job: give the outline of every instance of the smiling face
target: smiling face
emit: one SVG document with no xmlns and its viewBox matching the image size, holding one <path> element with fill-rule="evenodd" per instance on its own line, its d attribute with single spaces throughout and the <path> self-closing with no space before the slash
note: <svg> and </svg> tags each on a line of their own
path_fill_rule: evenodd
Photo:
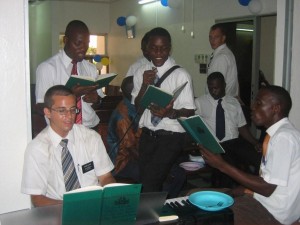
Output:
<svg viewBox="0 0 300 225">
<path fill-rule="evenodd" d="M 148 55 L 153 64 L 157 67 L 159 67 L 163 65 L 167 60 L 169 56 L 171 49 L 171 44 L 168 39 L 167 37 L 156 35 L 158 36 L 151 36 L 149 39 L 148 45 L 147 48 Z"/>
<path fill-rule="evenodd" d="M 217 29 L 210 30 L 209 37 L 209 41 L 212 49 L 216 49 L 217 48 L 223 44 L 225 43 L 226 37 L 222 32 L 220 28 L 215 28 Z"/>
<path fill-rule="evenodd" d="M 64 49 L 67 55 L 72 59 L 78 61 L 76 62 L 81 62 L 84 58 L 88 49 L 90 40 L 89 37 L 89 32 L 86 30 L 78 28 L 73 28 L 68 36 L 64 36 L 64 42 L 65 46 Z"/>
<path fill-rule="evenodd" d="M 50 125 L 53 130 L 59 135 L 62 137 L 66 137 L 69 132 L 72 128 L 75 120 L 76 114 L 73 113 L 69 110 L 76 108 L 76 99 L 74 95 L 62 96 L 58 95 L 54 95 L 52 98 L 53 104 L 50 108 L 44 108 L 44 112 L 46 116 L 50 121 Z M 64 110 L 64 109 L 68 110 L 67 114 L 65 115 L 61 115 L 60 110 Z"/>
</svg>

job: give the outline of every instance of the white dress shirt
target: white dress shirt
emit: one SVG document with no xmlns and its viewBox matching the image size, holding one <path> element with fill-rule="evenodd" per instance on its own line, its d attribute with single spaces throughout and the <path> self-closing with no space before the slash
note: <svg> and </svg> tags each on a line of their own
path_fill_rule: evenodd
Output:
<svg viewBox="0 0 300 225">
<path fill-rule="evenodd" d="M 69 78 L 70 77 L 73 64 L 71 63 L 72 59 L 67 56 L 65 52 L 62 50 L 52 57 L 45 61 L 40 64 L 37 69 L 36 74 L 36 103 L 44 103 L 44 96 L 47 90 L 51 87 L 55 85 L 65 85 Z M 98 124 L 100 120 L 91 106 L 93 104 L 82 101 L 82 115 L 83 119 L 82 124 L 88 127 L 94 127 Z M 83 59 L 83 61 L 77 63 L 77 67 L 78 75 L 85 76 L 89 76 L 95 78 L 98 76 L 96 66 Z M 102 97 L 105 97 L 100 88 L 97 93 Z M 49 124 L 48 120 L 45 121 Z"/>
<path fill-rule="evenodd" d="M 61 156 L 62 147 L 59 145 L 62 139 L 58 134 L 54 132 L 52 128 L 48 126 L 35 138 L 28 144 L 25 152 L 23 173 L 21 189 L 21 193 L 32 195 L 43 195 L 50 198 L 62 200 L 63 194 L 66 192 L 63 173 L 62 169 Z M 80 185 L 83 187 L 94 185 L 99 185 L 97 177 L 110 172 L 114 167 L 107 153 L 101 138 L 98 133 L 82 125 L 75 124 L 66 138 L 69 141 L 67 146 L 72 156 Z M 83 165 L 93 162 L 94 168 L 86 172 L 83 171 Z"/>
<path fill-rule="evenodd" d="M 239 92 L 239 87 L 237 70 L 236 61 L 234 56 L 232 52 L 227 46 L 225 43 L 214 50 L 213 54 L 213 58 L 209 64 L 208 71 L 208 75 L 212 73 L 213 72 L 221 72 L 223 75 L 225 79 L 226 85 L 226 95 L 235 96 L 233 97 L 238 96 Z M 206 87 L 206 93 L 208 93 L 208 89 Z"/>
<path fill-rule="evenodd" d="M 265 159 L 265 163 L 261 162 L 261 175 L 266 182 L 273 184 L 277 186 L 271 196 L 267 197 L 254 193 L 254 198 L 258 200 L 281 224 L 291 224 L 300 218 L 300 143 L 300 133 L 290 122 L 287 117 L 282 119 L 270 127 L 266 131 L 270 136 L 270 138 Z"/>
<path fill-rule="evenodd" d="M 187 81 L 188 83 L 175 101 L 173 107 L 175 109 L 179 109 L 183 108 L 188 109 L 195 109 L 191 77 L 184 68 L 177 68 L 165 79 L 161 85 L 161 88 L 165 91 L 172 93 L 178 87 Z M 185 131 L 176 119 L 170 119 L 166 117 L 161 120 L 157 126 L 154 126 L 151 122 L 151 114 L 150 110 L 146 109 L 142 115 L 139 123 L 140 127 L 146 127 L 152 130 L 156 130 L 163 129 L 168 131 L 179 132 L 183 133 Z M 145 70 L 149 70 L 155 67 L 152 63 L 143 66 L 139 68 L 134 76 L 134 88 L 132 92 L 132 102 L 134 105 L 134 101 L 138 94 L 142 85 L 143 79 L 143 74 Z M 157 67 L 158 73 L 156 74 L 160 77 L 169 69 L 173 66 L 176 65 L 174 60 L 169 58 L 162 67 Z"/>
<path fill-rule="evenodd" d="M 225 118 L 225 137 L 221 141 L 221 142 L 233 139 L 238 138 L 239 134 L 238 128 L 243 126 L 247 124 L 240 104 L 237 99 L 231 96 L 226 95 L 221 99 L 223 99 L 221 103 L 224 110 Z M 197 109 L 196 114 L 200 115 L 203 119 L 205 123 L 209 126 L 210 130 L 216 135 L 216 111 L 218 100 L 215 100 L 210 94 L 206 94 L 199 97 L 195 99 L 195 104 Z"/>
</svg>

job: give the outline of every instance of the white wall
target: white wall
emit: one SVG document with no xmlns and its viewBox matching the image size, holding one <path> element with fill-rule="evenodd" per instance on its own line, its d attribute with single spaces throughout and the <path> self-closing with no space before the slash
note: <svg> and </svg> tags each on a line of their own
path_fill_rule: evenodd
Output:
<svg viewBox="0 0 300 225">
<path fill-rule="evenodd" d="M 290 116 L 290 118 L 297 128 L 300 129 L 300 119 L 299 115 L 300 109 L 300 103 L 299 98 L 300 94 L 300 90 L 299 86 L 300 82 L 300 65 L 299 61 L 300 57 L 300 47 L 299 43 L 300 37 L 300 28 L 299 24 L 300 18 L 300 2 L 299 0 L 295 0 L 294 3 L 293 33 L 292 54 L 292 58 L 291 79 L 291 88 L 290 93 L 293 101 L 293 105 L 292 110 Z"/>
<path fill-rule="evenodd" d="M 140 52 L 140 41 L 145 32 L 156 26 L 161 26 L 166 28 L 171 33 L 173 44 L 173 51 L 172 55 L 178 64 L 182 65 L 192 75 L 195 95 L 198 96 L 204 93 L 204 88 L 206 81 L 206 76 L 199 73 L 199 65 L 194 62 L 194 55 L 199 53 L 210 54 L 212 51 L 209 44 L 208 35 L 210 26 L 214 24 L 215 20 L 232 18 L 249 16 L 253 15 L 249 11 L 247 7 L 241 6 L 237 0 L 228 0 L 224 1 L 216 0 L 208 0 L 194 1 L 193 12 L 192 9 L 191 1 L 185 1 L 185 11 L 182 4 L 177 8 L 173 9 L 168 7 L 164 7 L 159 3 L 144 5 L 138 5 L 136 0 L 127 0 L 125 1 L 116 1 L 111 6 L 111 29 L 109 35 L 109 54 L 112 61 L 110 69 L 123 75 L 127 72 L 129 65 L 135 61 Z M 136 32 L 138 36 L 134 39 L 127 39 L 125 35 L 124 27 L 121 27 L 116 24 L 116 19 L 120 16 L 127 16 L 132 15 L 137 16 Z M 262 0 L 263 9 L 260 15 L 276 13 L 276 0 Z M 185 27 L 185 32 L 180 31 L 183 23 Z M 194 39 L 190 34 L 193 29 L 194 33 Z M 194 12 L 194 25 L 192 22 L 192 16 Z"/>
<path fill-rule="evenodd" d="M 6 212 L 21 209 L 29 206 L 28 196 L 21 195 L 20 190 L 23 162 L 23 157 L 25 148 L 28 142 L 31 138 L 31 132 L 29 90 L 29 72 L 28 31 L 27 10 L 26 5 L 27 0 L 12 0 L 8 1 L 0 1 L 0 52 L 1 58 L 0 69 L 1 73 L 0 106 L 0 134 L 0 176 L 1 180 L 0 185 L 0 214 Z"/>
<path fill-rule="evenodd" d="M 91 34 L 104 34 L 109 32 L 110 7 L 108 3 L 84 2 L 66 1 L 41 1 L 40 3 L 29 7 L 29 16 L 30 38 L 30 59 L 31 83 L 35 83 L 35 70 L 40 63 L 59 51 L 59 35 L 64 33 L 67 24 L 72 20 L 78 19 L 84 21 L 89 28 Z"/>
</svg>

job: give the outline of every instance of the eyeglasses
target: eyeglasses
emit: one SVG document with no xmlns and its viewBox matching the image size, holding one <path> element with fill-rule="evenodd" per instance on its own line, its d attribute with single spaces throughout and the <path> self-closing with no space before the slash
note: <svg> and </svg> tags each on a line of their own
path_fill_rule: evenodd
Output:
<svg viewBox="0 0 300 225">
<path fill-rule="evenodd" d="M 62 116 L 65 116 L 70 112 L 72 115 L 77 114 L 80 112 L 80 109 L 79 109 L 75 107 L 76 108 L 65 109 L 67 108 L 60 108 L 56 109 L 52 108 L 50 109 L 58 113 Z"/>
</svg>

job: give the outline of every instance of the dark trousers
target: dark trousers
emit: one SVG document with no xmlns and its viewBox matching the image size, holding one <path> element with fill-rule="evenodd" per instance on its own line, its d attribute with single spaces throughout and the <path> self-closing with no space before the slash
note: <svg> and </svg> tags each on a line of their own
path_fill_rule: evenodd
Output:
<svg viewBox="0 0 300 225">
<path fill-rule="evenodd" d="M 261 159 L 262 155 L 255 150 L 254 146 L 242 138 L 237 138 L 220 143 L 225 150 L 225 154 L 222 155 L 224 160 L 236 167 L 248 173 L 252 173 L 253 174 L 258 175 L 260 166 Z M 236 186 L 237 184 L 233 179 L 219 171 L 215 169 L 212 176 L 212 182 L 214 187 L 223 187 L 232 188 Z"/>
<path fill-rule="evenodd" d="M 139 144 L 139 157 L 140 179 L 143 186 L 142 192 L 150 192 L 161 191 L 163 183 L 166 179 L 173 165 L 181 154 L 185 141 L 185 133 L 170 132 L 162 130 L 156 132 L 152 132 L 144 127 L 143 129 Z"/>
</svg>

